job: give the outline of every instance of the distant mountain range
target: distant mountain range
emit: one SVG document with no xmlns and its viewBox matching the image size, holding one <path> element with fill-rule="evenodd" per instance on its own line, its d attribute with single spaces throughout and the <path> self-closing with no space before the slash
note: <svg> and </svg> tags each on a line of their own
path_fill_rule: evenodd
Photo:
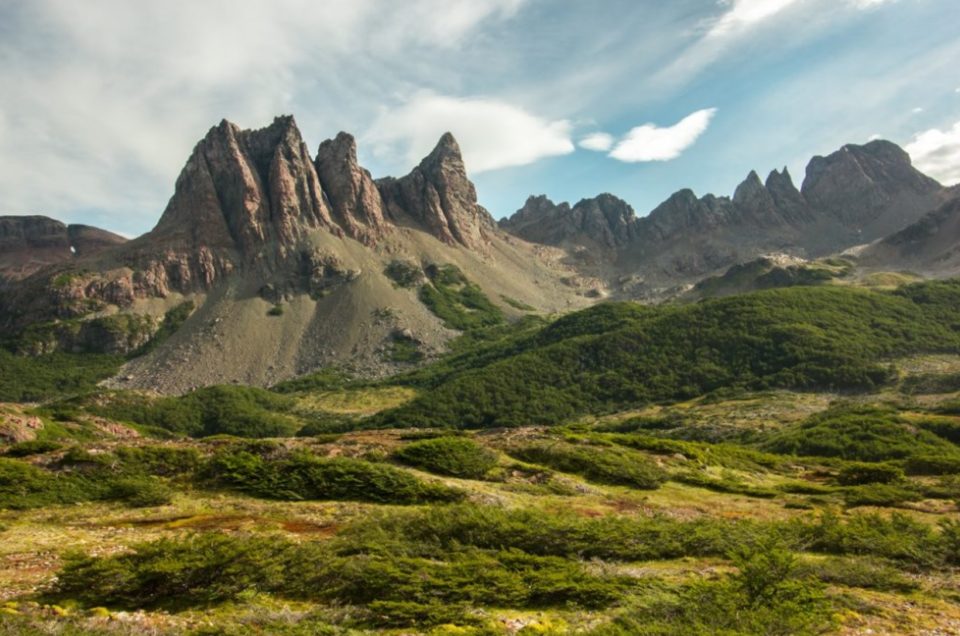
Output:
<svg viewBox="0 0 960 636">
<path fill-rule="evenodd" d="M 730 198 L 679 191 L 643 218 L 620 199 L 608 193 L 571 205 L 532 195 L 518 212 L 498 224 L 478 202 L 455 138 L 446 133 L 427 157 L 405 177 L 374 180 L 358 163 L 354 138 L 344 132 L 322 143 L 312 157 L 292 117 L 279 117 L 267 128 L 245 131 L 223 120 L 195 146 L 177 181 L 174 193 L 153 231 L 130 241 L 106 231 L 35 216 L 0 217 L 0 329 L 11 336 L 7 346 L 28 355 L 58 351 L 137 352 L 158 333 L 176 332 L 148 353 L 130 360 L 116 381 L 119 385 L 175 392 L 218 381 L 268 384 L 324 366 L 341 365 L 369 375 L 395 372 L 410 361 L 390 353 L 399 340 L 416 349 L 415 359 L 436 355 L 456 332 L 448 304 L 465 315 L 486 308 L 510 319 L 531 313 L 563 312 L 608 297 L 655 300 L 676 295 L 701 280 L 772 253 L 788 259 L 813 259 L 843 252 L 856 253 L 861 270 L 908 269 L 934 276 L 960 272 L 960 194 L 913 169 L 908 154 L 890 142 L 875 141 L 811 160 L 799 190 L 786 170 L 772 172 L 764 182 L 752 171 Z M 164 329 L 164 316 L 182 307 L 183 322 Z M 460 271 L 445 288 L 436 278 L 447 266 Z"/>
</svg>

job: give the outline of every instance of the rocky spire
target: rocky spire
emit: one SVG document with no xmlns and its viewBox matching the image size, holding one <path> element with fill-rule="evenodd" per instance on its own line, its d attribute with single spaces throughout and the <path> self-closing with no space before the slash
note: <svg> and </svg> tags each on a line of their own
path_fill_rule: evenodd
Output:
<svg viewBox="0 0 960 636">
<path fill-rule="evenodd" d="M 495 228 L 495 223 L 487 211 L 478 204 L 475 187 L 467 176 L 459 146 L 450 132 L 443 135 L 434 149 L 410 174 L 399 179 L 386 178 L 377 182 L 389 214 L 396 221 L 412 220 L 441 240 L 449 244 L 460 244 L 473 249 L 482 249 L 486 242 L 486 234 Z"/>
<path fill-rule="evenodd" d="M 339 233 L 326 205 L 312 160 L 292 116 L 277 117 L 270 126 L 259 130 L 242 130 L 225 120 L 210 130 L 204 139 L 197 145 L 177 181 L 175 192 L 157 226 L 150 234 L 153 238 L 173 239 L 186 246 L 236 250 L 243 261 L 251 261 L 273 252 L 282 257 L 309 230 L 320 227 Z"/>
<path fill-rule="evenodd" d="M 357 159 L 357 149 L 354 136 L 341 131 L 334 139 L 328 139 L 320 144 L 315 162 L 315 167 L 335 220 L 343 229 L 347 235 L 369 245 L 374 243 L 386 233 L 389 227 L 384 218 L 384 202 L 368 171 L 359 166 Z"/>
<path fill-rule="evenodd" d="M 811 221 L 812 213 L 804 197 L 796 187 L 786 166 L 781 171 L 774 170 L 769 173 L 765 186 L 782 217 L 789 223 L 796 224 Z"/>
</svg>

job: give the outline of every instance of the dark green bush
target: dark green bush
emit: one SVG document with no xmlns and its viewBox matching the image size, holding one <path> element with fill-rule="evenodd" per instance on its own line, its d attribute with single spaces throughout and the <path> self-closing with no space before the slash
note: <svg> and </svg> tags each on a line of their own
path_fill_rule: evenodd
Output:
<svg viewBox="0 0 960 636">
<path fill-rule="evenodd" d="M 906 502 L 917 501 L 923 498 L 921 493 L 909 486 L 893 484 L 872 483 L 858 486 L 847 487 L 843 492 L 844 499 L 848 506 L 876 506 L 893 507 Z"/>
<path fill-rule="evenodd" d="M 9 457 L 23 457 L 51 452 L 58 450 L 63 447 L 60 443 L 53 440 L 37 439 L 15 443 L 9 446 L 6 450 L 4 454 Z"/>
<path fill-rule="evenodd" d="M 455 501 L 464 497 L 462 492 L 437 484 L 426 483 L 406 471 L 391 466 L 347 458 L 321 458 L 302 453 L 283 459 L 269 459 L 242 450 L 221 452 L 212 458 L 204 471 L 207 478 L 216 484 L 262 498 L 286 500 L 349 500 L 404 504 L 431 502 Z"/>
<path fill-rule="evenodd" d="M 960 474 L 960 456 L 949 456 L 928 454 L 912 456 L 904 461 L 904 471 L 910 475 L 931 475 L 936 476 Z"/>
<path fill-rule="evenodd" d="M 412 288 L 418 285 L 424 279 L 424 275 L 420 267 L 412 263 L 398 260 L 394 260 L 389 263 L 384 270 L 384 274 L 393 281 L 396 286 L 403 288 Z"/>
<path fill-rule="evenodd" d="M 132 507 L 149 507 L 165 505 L 172 502 L 173 492 L 163 482 L 156 478 L 142 477 L 129 477 L 112 481 L 107 495 L 108 499 L 122 501 Z"/>
<path fill-rule="evenodd" d="M 909 458 L 919 455 L 933 455 L 960 459 L 960 449 L 931 433 L 917 428 L 904 421 L 894 410 L 887 408 L 852 406 L 843 406 L 815 415 L 799 425 L 771 434 L 762 444 L 763 449 L 777 453 L 805 456 L 835 457 L 847 460 L 877 462 Z"/>
<path fill-rule="evenodd" d="M 58 575 L 54 594 L 89 605 L 104 605 L 115 608 L 132 609 L 164 607 L 174 609 L 214 604 L 235 599 L 244 592 L 276 590 L 282 586 L 284 574 L 290 560 L 291 547 L 289 543 L 276 537 L 245 536 L 241 538 L 222 534 L 210 533 L 175 539 L 164 539 L 135 546 L 133 552 L 101 558 L 70 554 Z"/>
<path fill-rule="evenodd" d="M 496 454 L 470 439 L 461 437 L 443 437 L 419 441 L 408 444 L 397 451 L 393 456 L 401 462 L 439 474 L 472 479 L 480 479 L 498 463 Z"/>
<path fill-rule="evenodd" d="M 564 472 L 579 474 L 589 481 L 604 484 L 623 485 L 643 489 L 657 489 L 667 478 L 667 474 L 654 463 L 641 454 L 614 447 L 600 447 L 558 442 L 541 442 L 509 449 L 510 455 L 527 462 L 539 464 Z"/>
<path fill-rule="evenodd" d="M 905 476 L 903 470 L 897 466 L 889 464 L 877 463 L 852 462 L 844 465 L 840 470 L 837 477 L 837 482 L 842 485 L 889 484 L 903 481 Z"/>
</svg>

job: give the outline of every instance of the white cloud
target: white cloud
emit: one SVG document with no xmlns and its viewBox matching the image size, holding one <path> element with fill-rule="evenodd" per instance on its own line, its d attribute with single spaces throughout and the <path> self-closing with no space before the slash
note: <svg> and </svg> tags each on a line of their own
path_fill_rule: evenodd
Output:
<svg viewBox="0 0 960 636">
<path fill-rule="evenodd" d="M 879 134 L 873 134 L 868 138 L 868 142 L 882 139 L 882 136 Z"/>
<path fill-rule="evenodd" d="M 414 165 L 431 150 L 444 132 L 451 131 L 460 144 L 466 166 L 472 174 L 512 166 L 526 165 L 544 157 L 567 154 L 575 151 L 571 136 L 571 124 L 566 120 L 548 121 L 502 101 L 484 98 L 458 98 L 422 92 L 395 108 L 384 110 L 363 137 L 363 141 L 372 144 L 374 153 L 383 158 L 403 161 L 408 165 Z"/>
<path fill-rule="evenodd" d="M 601 132 L 597 132 L 584 136 L 578 143 L 579 146 L 585 149 L 601 152 L 609 151 L 612 147 L 615 141 L 613 136 L 607 133 Z"/>
<path fill-rule="evenodd" d="M 944 131 L 937 129 L 932 129 L 916 134 L 911 142 L 905 146 L 905 150 L 910 154 L 915 165 L 918 169 L 948 185 L 960 183 L 960 122 L 956 122 L 952 128 Z"/>
<path fill-rule="evenodd" d="M 923 113 L 925 109 L 922 107 L 916 107 L 911 110 L 912 115 L 913 114 L 919 114 Z"/>
<path fill-rule="evenodd" d="M 609 156 L 624 162 L 668 161 L 677 157 L 697 140 L 707 129 L 717 109 L 711 108 L 697 111 L 689 115 L 671 127 L 659 127 L 651 123 L 636 127 L 629 131 L 625 137 L 616 144 Z"/>
<path fill-rule="evenodd" d="M 856 8 L 861 9 L 869 9 L 878 6 L 887 2 L 895 1 L 897 0 L 849 0 Z"/>
<path fill-rule="evenodd" d="M 728 0 L 722 3 L 730 7 L 713 25 L 708 32 L 707 37 L 714 37 L 723 36 L 741 31 L 767 19 L 783 11 L 798 2 L 800 0 Z"/>
</svg>

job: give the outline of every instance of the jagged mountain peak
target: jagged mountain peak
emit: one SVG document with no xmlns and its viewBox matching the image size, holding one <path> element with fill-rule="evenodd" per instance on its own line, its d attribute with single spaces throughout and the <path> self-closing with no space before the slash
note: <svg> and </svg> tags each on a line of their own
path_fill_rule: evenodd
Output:
<svg viewBox="0 0 960 636">
<path fill-rule="evenodd" d="M 335 138 L 326 140 L 320 144 L 315 161 L 315 167 L 334 219 L 347 235 L 367 244 L 374 244 L 390 230 L 384 215 L 385 206 L 379 191 L 372 179 L 370 173 L 359 165 L 357 158 L 357 147 L 355 138 L 348 133 L 340 131 Z"/>
<path fill-rule="evenodd" d="M 413 221 L 441 240 L 452 245 L 458 244 L 477 250 L 485 249 L 489 233 L 495 231 L 496 223 L 486 210 L 478 204 L 476 190 L 467 175 L 460 148 L 452 134 L 448 132 L 442 135 L 432 152 L 426 157 L 406 176 L 398 179 L 388 178 L 379 180 L 377 184 L 389 215 L 392 219 L 402 222 Z"/>
</svg>

